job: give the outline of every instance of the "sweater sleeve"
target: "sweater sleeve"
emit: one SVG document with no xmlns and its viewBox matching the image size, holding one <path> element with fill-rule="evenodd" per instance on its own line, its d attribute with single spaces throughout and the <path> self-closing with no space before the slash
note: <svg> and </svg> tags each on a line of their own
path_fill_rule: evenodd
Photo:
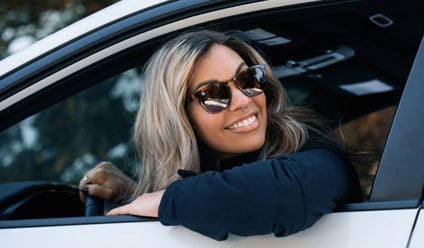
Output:
<svg viewBox="0 0 424 248">
<path fill-rule="evenodd" d="M 325 149 L 312 149 L 284 156 L 275 159 L 255 162 L 250 164 L 245 164 L 223 172 L 209 172 L 176 181 L 169 186 L 164 194 L 159 207 L 159 221 L 165 225 L 182 225 L 194 231 L 218 240 L 224 240 L 231 233 L 244 236 L 273 233 L 277 236 L 285 236 L 302 230 L 312 225 L 320 216 L 333 210 L 338 203 L 349 201 L 358 190 L 357 178 L 347 164 L 337 154 Z"/>
</svg>

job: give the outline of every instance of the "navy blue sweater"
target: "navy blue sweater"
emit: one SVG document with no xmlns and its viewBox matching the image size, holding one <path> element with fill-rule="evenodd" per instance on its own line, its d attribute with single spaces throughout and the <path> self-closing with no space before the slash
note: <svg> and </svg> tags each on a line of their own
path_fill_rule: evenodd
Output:
<svg viewBox="0 0 424 248">
<path fill-rule="evenodd" d="M 357 176 L 351 165 L 336 153 L 327 149 L 313 148 L 292 154 L 283 155 L 274 159 L 243 164 L 221 172 L 217 171 L 208 171 L 201 174 L 185 178 L 172 183 L 166 190 L 161 201 L 159 209 L 159 221 L 165 225 L 182 225 L 192 230 L 217 240 L 225 240 L 230 233 L 244 236 L 273 233 L 277 236 L 283 236 L 298 232 L 310 226 L 320 218 L 323 214 L 331 212 L 340 203 L 357 201 L 360 197 L 360 189 Z"/>
</svg>

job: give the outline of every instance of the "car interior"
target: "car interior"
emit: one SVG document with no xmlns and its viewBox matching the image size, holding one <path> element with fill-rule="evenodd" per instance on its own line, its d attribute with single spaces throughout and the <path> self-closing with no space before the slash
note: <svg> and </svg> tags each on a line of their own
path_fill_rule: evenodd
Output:
<svg viewBox="0 0 424 248">
<path fill-rule="evenodd" d="M 370 149 L 372 160 L 359 164 L 355 164 L 362 183 L 364 201 L 368 201 L 374 178 L 391 124 L 420 43 L 424 29 L 422 9 L 414 7 L 423 5 L 417 0 L 405 0 L 401 5 L 394 1 L 346 1 L 342 4 L 330 1 L 325 4 L 305 5 L 257 12 L 253 14 L 232 17 L 190 28 L 206 28 L 224 30 L 242 30 L 253 39 L 252 44 L 258 48 L 271 63 L 274 71 L 281 81 L 293 104 L 305 106 L 318 112 L 338 132 L 343 132 L 348 142 Z M 0 185 L 0 220 L 13 220 L 67 217 L 78 217 L 89 215 L 101 215 L 102 210 L 96 210 L 87 214 L 86 207 L 79 199 L 79 191 L 75 184 L 38 181 L 13 182 Z M 113 69 L 100 75 L 94 72 L 104 70 L 99 67 L 93 68 L 90 77 L 82 75 L 80 82 L 89 82 L 87 85 L 68 90 L 55 100 L 85 89 L 91 84 L 102 81 L 135 66 L 139 69 L 152 53 L 164 40 L 175 35 L 181 31 L 158 38 L 114 56 L 103 64 Z M 209 9 L 204 8 L 195 10 L 200 13 Z"/>
</svg>

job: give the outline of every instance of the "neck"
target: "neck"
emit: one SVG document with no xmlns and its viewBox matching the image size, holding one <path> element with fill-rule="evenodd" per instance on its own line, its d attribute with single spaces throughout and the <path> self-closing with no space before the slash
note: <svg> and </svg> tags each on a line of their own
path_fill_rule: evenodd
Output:
<svg viewBox="0 0 424 248">
<path fill-rule="evenodd" d="M 202 145 L 203 146 L 199 146 L 200 153 L 201 159 L 201 172 L 212 170 L 218 171 L 222 171 L 226 169 L 230 169 L 233 167 L 241 165 L 244 163 L 250 163 L 256 161 L 260 153 L 261 149 L 251 152 L 243 154 L 225 154 L 217 152 Z"/>
</svg>

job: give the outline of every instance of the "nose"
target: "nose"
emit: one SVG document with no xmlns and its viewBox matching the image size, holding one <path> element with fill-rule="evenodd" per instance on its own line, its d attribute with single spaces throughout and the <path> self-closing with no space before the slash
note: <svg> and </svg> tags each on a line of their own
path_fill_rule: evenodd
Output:
<svg viewBox="0 0 424 248">
<path fill-rule="evenodd" d="M 231 102 L 229 108 L 230 111 L 236 111 L 242 109 L 246 109 L 250 102 L 252 101 L 250 97 L 247 96 L 237 88 L 234 84 L 234 83 L 235 82 L 229 84 L 229 85 L 231 92 Z"/>
</svg>

